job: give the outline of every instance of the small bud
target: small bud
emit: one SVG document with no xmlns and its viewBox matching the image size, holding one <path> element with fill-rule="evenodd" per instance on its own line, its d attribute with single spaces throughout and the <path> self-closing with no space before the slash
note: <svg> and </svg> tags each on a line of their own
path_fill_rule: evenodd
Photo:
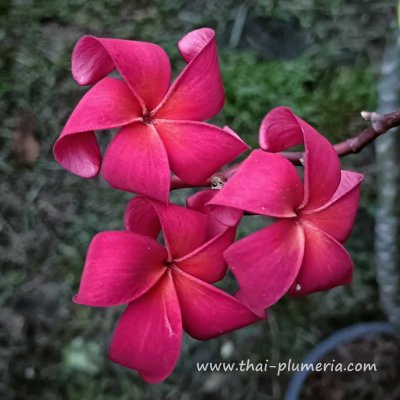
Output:
<svg viewBox="0 0 400 400">
<path fill-rule="evenodd" d="M 376 132 L 381 133 L 385 132 L 386 130 L 384 124 L 384 116 L 383 116 L 380 114 L 375 112 L 371 114 L 371 121 L 372 127 Z"/>
<path fill-rule="evenodd" d="M 224 180 L 217 176 L 213 176 L 211 179 L 211 189 L 213 189 L 217 190 L 222 188 L 224 184 Z"/>
<path fill-rule="evenodd" d="M 372 113 L 368 111 L 361 111 L 361 116 L 364 120 L 369 121 L 370 121 L 372 117 Z"/>
</svg>

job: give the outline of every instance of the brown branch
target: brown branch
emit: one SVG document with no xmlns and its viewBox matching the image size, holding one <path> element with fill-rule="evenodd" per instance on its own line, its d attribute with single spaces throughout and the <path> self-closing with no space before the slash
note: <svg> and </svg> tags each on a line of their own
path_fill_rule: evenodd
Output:
<svg viewBox="0 0 400 400">
<path fill-rule="evenodd" d="M 378 137 L 387 132 L 392 128 L 400 126 L 400 111 L 384 114 L 380 114 L 373 112 L 362 111 L 361 116 L 366 120 L 371 122 L 371 126 L 352 138 L 347 139 L 334 145 L 334 147 L 339 157 L 357 153 L 359 152 Z M 205 187 L 218 188 L 221 184 L 229 179 L 236 171 L 240 165 L 240 162 L 223 171 L 215 174 L 209 179 L 197 185 L 191 185 L 184 182 L 174 175 L 171 180 L 171 190 L 183 188 L 198 187 Z M 302 152 L 280 152 L 281 155 L 296 165 L 301 165 L 304 156 Z"/>
</svg>

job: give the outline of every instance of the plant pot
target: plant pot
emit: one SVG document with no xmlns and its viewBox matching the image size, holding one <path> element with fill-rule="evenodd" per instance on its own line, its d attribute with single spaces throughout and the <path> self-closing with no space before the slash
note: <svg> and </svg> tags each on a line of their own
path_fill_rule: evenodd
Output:
<svg viewBox="0 0 400 400">
<path fill-rule="evenodd" d="M 358 345 L 357 352 L 360 357 L 369 357 L 365 362 L 372 363 L 377 361 L 376 349 L 380 347 L 372 342 L 384 343 L 390 354 L 386 354 L 386 358 L 395 357 L 385 368 L 390 372 L 382 372 L 385 376 L 381 379 L 390 379 L 396 387 L 392 388 L 391 392 L 399 390 L 398 397 L 390 397 L 391 400 L 400 398 L 400 388 L 397 370 L 400 366 L 398 362 L 400 351 L 400 344 L 397 340 L 395 328 L 389 322 L 371 322 L 369 323 L 361 323 L 339 330 L 321 342 L 302 360 L 301 364 L 311 364 L 315 366 L 319 363 L 335 361 L 336 365 L 341 362 L 345 368 L 347 362 L 358 363 L 362 359 L 345 358 L 349 356 L 357 358 L 352 352 Z M 354 392 L 350 395 L 346 390 L 346 385 L 357 391 L 355 379 L 362 385 L 368 377 L 365 372 L 334 371 L 316 372 L 304 370 L 295 372 L 289 383 L 284 400 L 313 399 L 323 398 L 324 400 L 353 398 L 358 400 L 362 398 L 389 398 L 384 396 L 370 397 L 358 394 L 354 398 Z M 375 380 L 369 380 L 371 387 L 376 386 L 377 391 L 381 390 L 380 385 L 388 389 L 388 383 L 380 380 L 378 375 L 379 371 L 377 366 L 377 372 L 367 372 L 375 375 Z M 314 381 L 324 379 L 323 374 L 329 377 L 325 381 L 322 393 L 321 387 Z M 317 388 L 318 393 L 312 393 L 304 389 L 311 384 L 308 389 L 312 389 L 312 385 Z M 360 391 L 368 392 L 367 385 L 363 385 Z"/>
</svg>

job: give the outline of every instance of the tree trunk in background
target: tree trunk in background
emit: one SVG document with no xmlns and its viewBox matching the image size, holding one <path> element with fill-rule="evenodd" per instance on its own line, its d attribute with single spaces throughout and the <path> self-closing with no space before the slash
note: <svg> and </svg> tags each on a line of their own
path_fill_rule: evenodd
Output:
<svg viewBox="0 0 400 400">
<path fill-rule="evenodd" d="M 391 132 L 382 136 L 375 141 L 376 159 L 378 169 L 377 184 L 377 211 L 375 229 L 375 246 L 377 277 L 381 304 L 389 320 L 400 330 L 400 273 L 398 261 L 398 218 L 396 212 L 396 202 L 398 198 L 398 179 L 399 175 L 398 156 L 398 133 Z M 378 86 L 378 112 L 385 113 L 399 109 L 400 75 L 400 35 L 395 28 L 394 37 L 386 46 L 381 72 L 381 77 Z"/>
</svg>

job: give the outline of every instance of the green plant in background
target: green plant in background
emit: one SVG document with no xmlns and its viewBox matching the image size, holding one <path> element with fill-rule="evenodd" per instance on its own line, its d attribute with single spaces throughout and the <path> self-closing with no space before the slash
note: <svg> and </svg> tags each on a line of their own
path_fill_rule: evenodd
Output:
<svg viewBox="0 0 400 400">
<path fill-rule="evenodd" d="M 223 122 L 231 126 L 242 135 L 253 146 L 257 146 L 257 135 L 259 123 L 267 111 L 278 105 L 287 105 L 313 124 L 333 141 L 341 140 L 348 135 L 349 125 L 354 117 L 358 118 L 359 110 L 365 108 L 373 108 L 375 101 L 374 78 L 372 71 L 366 64 L 361 63 L 355 66 L 343 66 L 326 70 L 319 68 L 311 57 L 306 56 L 293 60 L 262 61 L 257 59 L 256 55 L 245 53 L 231 53 L 222 56 L 221 63 L 226 93 L 226 105 L 222 114 Z"/>
</svg>

